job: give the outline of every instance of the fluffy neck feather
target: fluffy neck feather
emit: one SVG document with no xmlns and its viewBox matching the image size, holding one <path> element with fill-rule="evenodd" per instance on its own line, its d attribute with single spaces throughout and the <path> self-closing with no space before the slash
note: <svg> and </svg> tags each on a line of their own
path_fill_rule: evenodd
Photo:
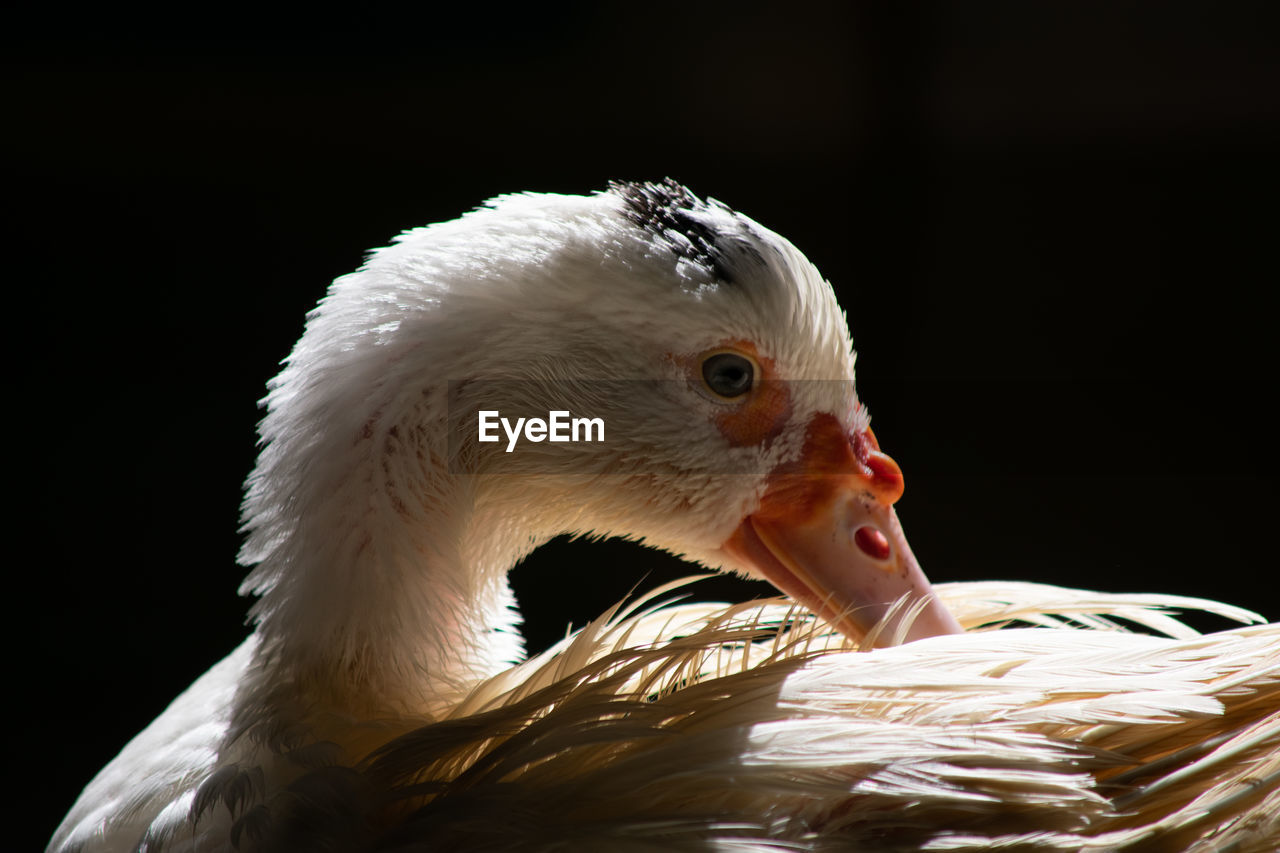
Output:
<svg viewBox="0 0 1280 853">
<path fill-rule="evenodd" d="M 263 447 L 248 486 L 243 512 L 248 538 L 239 560 L 254 567 L 240 591 L 261 596 L 254 609 L 267 679 L 287 679 L 325 703 L 369 713 L 410 711 L 419 715 L 447 706 L 472 684 L 523 654 L 505 571 L 538 541 L 513 534 L 518 517 L 499 527 L 480 509 L 489 499 L 478 479 L 449 473 L 447 380 L 465 377 L 492 308 L 481 305 L 469 315 L 464 287 L 481 293 L 484 280 L 519 283 L 511 273 L 534 265 L 510 240 L 499 252 L 476 252 L 477 229 L 450 223 L 430 229 L 432 253 L 408 240 L 374 254 L 363 270 L 338 280 L 308 321 L 307 330 L 271 386 L 260 431 Z M 479 257 L 501 257 L 508 269 L 441 269 L 464 243 Z"/>
<path fill-rule="evenodd" d="M 264 658 L 276 678 L 287 678 L 327 704 L 395 712 L 431 713 L 456 701 L 473 683 L 518 659 L 523 654 L 505 571 L 536 543 L 509 535 L 488 520 L 473 478 L 450 476 L 441 463 L 444 449 L 433 445 L 432 437 L 445 434 L 441 408 L 426 398 L 398 414 L 327 430 L 289 458 L 264 459 L 266 477 L 297 483 L 296 489 L 273 495 L 270 523 L 254 530 L 260 548 L 268 530 L 273 537 L 245 587 L 263 595 L 255 607 Z M 250 499 L 267 500 L 265 480 L 258 478 Z"/>
</svg>

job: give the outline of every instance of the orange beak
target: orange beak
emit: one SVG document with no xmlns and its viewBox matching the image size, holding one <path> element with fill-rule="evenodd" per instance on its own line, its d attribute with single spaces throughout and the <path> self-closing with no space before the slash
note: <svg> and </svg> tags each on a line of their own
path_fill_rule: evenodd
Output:
<svg viewBox="0 0 1280 853">
<path fill-rule="evenodd" d="M 903 635 L 906 641 L 964 630 L 937 598 L 910 549 L 893 507 L 903 491 L 903 477 L 896 463 L 879 449 L 871 430 L 850 437 L 833 416 L 821 413 L 810 423 L 801 460 L 771 472 L 760 508 L 745 519 L 721 548 L 737 563 L 771 582 L 776 588 L 823 617 L 850 639 L 861 640 L 887 615 L 894 604 L 905 598 L 908 606 L 898 611 L 899 618 L 916 613 Z M 892 645 L 898 626 L 885 624 L 872 643 L 877 646 Z"/>
</svg>

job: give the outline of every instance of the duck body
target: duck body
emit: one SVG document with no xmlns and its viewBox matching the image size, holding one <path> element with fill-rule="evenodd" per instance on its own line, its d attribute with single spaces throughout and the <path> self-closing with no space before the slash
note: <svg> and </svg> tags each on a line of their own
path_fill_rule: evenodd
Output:
<svg viewBox="0 0 1280 853">
<path fill-rule="evenodd" d="M 847 849 L 852 842 L 887 849 L 964 849 L 992 842 L 1064 850 L 1086 838 L 1106 849 L 1170 839 L 1232 838 L 1247 849 L 1275 836 L 1276 730 L 1280 725 L 1280 636 L 1273 625 L 1200 638 L 1160 612 L 1169 600 L 1078 595 L 1045 587 L 930 587 L 911 553 L 892 505 L 903 489 L 899 469 L 880 449 L 855 391 L 848 326 L 828 284 L 791 244 L 740 214 L 670 183 L 617 185 L 593 196 L 508 195 L 458 220 L 408 232 L 331 287 L 267 396 L 260 457 L 246 487 L 243 593 L 256 595 L 253 636 L 185 692 L 90 783 L 50 842 L 49 852 L 448 849 Z M 800 605 L 674 606 L 609 614 L 547 653 L 525 662 L 506 571 L 539 544 L 561 534 L 633 537 L 706 566 L 768 579 Z M 605 424 L 600 444 L 479 442 L 476 415 L 483 412 L 583 414 Z M 1149 625 L 1168 639 L 1102 630 L 1109 614 Z M 964 635 L 959 632 L 1014 618 L 1048 627 Z"/>
</svg>

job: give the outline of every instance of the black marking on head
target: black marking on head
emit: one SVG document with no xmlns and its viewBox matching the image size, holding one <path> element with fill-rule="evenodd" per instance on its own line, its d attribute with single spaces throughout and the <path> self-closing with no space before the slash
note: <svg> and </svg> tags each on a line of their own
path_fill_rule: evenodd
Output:
<svg viewBox="0 0 1280 853">
<path fill-rule="evenodd" d="M 624 214 L 628 220 L 650 232 L 675 253 L 710 270 L 717 279 L 728 283 L 734 280 L 726 264 L 725 236 L 710 228 L 692 214 L 710 209 L 710 205 L 696 196 L 686 187 L 670 178 L 666 178 L 660 183 L 610 181 L 609 190 L 625 202 Z M 712 202 L 727 212 L 732 212 L 718 202 Z"/>
</svg>

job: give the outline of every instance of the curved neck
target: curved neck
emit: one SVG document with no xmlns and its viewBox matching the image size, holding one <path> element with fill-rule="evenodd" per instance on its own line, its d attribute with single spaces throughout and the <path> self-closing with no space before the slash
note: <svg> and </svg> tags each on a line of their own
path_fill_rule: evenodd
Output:
<svg viewBox="0 0 1280 853">
<path fill-rule="evenodd" d="M 378 717 L 408 713 L 433 716 L 461 699 L 476 683 L 524 656 L 515 602 L 507 584 L 506 572 L 534 543 L 505 535 L 486 518 L 476 478 L 449 474 L 431 437 L 444 433 L 426 416 L 430 401 L 424 400 L 393 424 L 375 418 L 347 432 L 337 427 L 303 447 L 279 448 L 290 455 L 290 466 L 282 472 L 265 449 L 252 485 L 269 484 L 280 494 L 251 489 L 245 512 L 254 511 L 245 556 L 260 561 L 241 589 L 262 594 L 253 610 L 261 640 L 259 658 L 267 679 L 287 680 L 294 691 L 329 706 Z"/>
</svg>

